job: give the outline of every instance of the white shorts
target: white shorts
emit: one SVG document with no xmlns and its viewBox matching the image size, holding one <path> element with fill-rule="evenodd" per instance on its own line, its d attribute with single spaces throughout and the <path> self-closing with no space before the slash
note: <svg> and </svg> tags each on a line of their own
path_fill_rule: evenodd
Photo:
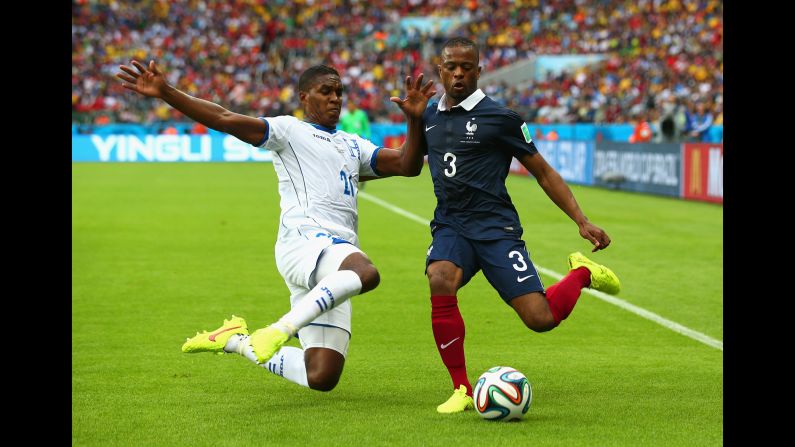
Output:
<svg viewBox="0 0 795 447">
<path fill-rule="evenodd" d="M 329 260 L 337 263 L 335 265 L 329 265 L 330 270 L 326 274 L 338 270 L 340 263 L 351 253 L 363 253 L 359 248 L 336 235 L 320 228 L 304 227 L 300 230 L 289 230 L 280 235 L 275 245 L 275 251 L 276 267 L 293 294 L 293 286 L 310 290 L 324 275 L 318 276 L 314 274 L 324 250 L 329 247 L 334 247 L 335 257 Z"/>
<path fill-rule="evenodd" d="M 350 339 L 351 336 L 349 332 L 337 327 L 319 325 L 311 322 L 310 325 L 306 326 L 298 331 L 298 338 L 304 350 L 311 348 L 323 348 L 332 349 L 340 353 L 346 358 Z"/>
<path fill-rule="evenodd" d="M 352 253 L 364 253 L 357 247 L 349 243 L 343 242 L 334 235 L 328 235 L 325 230 L 318 229 L 314 232 L 302 230 L 300 234 L 296 231 L 288 233 L 287 237 L 281 237 L 277 242 L 275 251 L 277 267 L 283 278 L 290 292 L 291 307 L 296 305 L 325 276 L 338 270 L 341 263 Z M 311 347 L 323 347 L 333 349 L 346 356 L 351 332 L 351 300 L 348 300 L 321 315 L 297 333 L 304 349 Z"/>
</svg>

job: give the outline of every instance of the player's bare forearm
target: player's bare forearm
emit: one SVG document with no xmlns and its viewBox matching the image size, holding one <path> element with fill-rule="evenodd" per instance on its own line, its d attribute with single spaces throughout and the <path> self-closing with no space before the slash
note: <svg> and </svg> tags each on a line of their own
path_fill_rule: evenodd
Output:
<svg viewBox="0 0 795 447">
<path fill-rule="evenodd" d="M 222 128 L 223 124 L 223 115 L 232 113 L 219 105 L 202 99 L 193 97 L 169 85 L 162 94 L 161 99 L 190 118 L 210 128 L 221 131 L 226 131 Z"/>
<path fill-rule="evenodd" d="M 533 175 L 548 197 L 568 216 L 581 227 L 589 221 L 581 210 L 569 187 L 564 181 L 557 171 L 548 164 L 540 153 L 525 154 L 518 158 L 520 163 L 527 168 L 529 172 Z"/>
<path fill-rule="evenodd" d="M 165 75 L 152 59 L 146 67 L 134 59 L 131 63 L 132 67 L 124 65 L 119 66 L 120 72 L 115 75 L 124 82 L 123 87 L 145 96 L 159 98 L 192 119 L 212 129 L 227 133 L 251 144 L 258 144 L 264 137 L 267 126 L 262 120 L 231 112 L 212 102 L 193 97 L 175 88 L 167 83 Z"/>
<path fill-rule="evenodd" d="M 580 208 L 573 194 L 568 186 L 556 171 L 551 170 L 543 175 L 536 178 L 539 184 L 550 199 L 568 216 L 576 223 L 581 226 L 589 221 Z"/>
<path fill-rule="evenodd" d="M 424 74 L 420 74 L 414 82 L 409 75 L 406 79 L 406 98 L 391 97 L 390 100 L 398 105 L 407 118 L 407 133 L 406 140 L 400 148 L 390 149 L 382 149 L 379 153 L 377 164 L 379 171 L 384 175 L 416 176 L 421 173 L 423 162 L 423 156 L 426 144 L 423 131 L 422 116 L 428 101 L 436 92 L 432 89 L 433 85 L 432 81 L 422 84 Z"/>
<path fill-rule="evenodd" d="M 378 170 L 382 177 L 395 176 L 402 176 L 411 177 L 419 175 L 422 169 L 425 144 L 421 119 L 408 117 L 406 140 L 399 148 L 384 148 L 379 151 L 376 163 Z"/>
<path fill-rule="evenodd" d="M 265 135 L 266 125 L 262 120 L 232 112 L 215 103 L 191 96 L 173 87 L 169 86 L 163 93 L 161 99 L 190 118 L 212 129 L 232 135 L 248 143 L 256 145 L 261 142 Z"/>
<path fill-rule="evenodd" d="M 538 182 L 544 190 L 548 197 L 576 223 L 577 223 L 580 235 L 589 241 L 594 245 L 593 252 L 606 248 L 612 242 L 606 232 L 589 221 L 580 208 L 573 194 L 568 186 L 559 174 L 555 170 L 550 167 L 545 173 L 537 178 Z"/>
<path fill-rule="evenodd" d="M 423 166 L 423 155 L 425 151 L 425 141 L 423 133 L 423 126 L 421 118 L 414 118 L 410 117 L 407 121 L 407 136 L 401 148 L 400 166 L 403 176 L 416 176 L 420 174 Z"/>
</svg>

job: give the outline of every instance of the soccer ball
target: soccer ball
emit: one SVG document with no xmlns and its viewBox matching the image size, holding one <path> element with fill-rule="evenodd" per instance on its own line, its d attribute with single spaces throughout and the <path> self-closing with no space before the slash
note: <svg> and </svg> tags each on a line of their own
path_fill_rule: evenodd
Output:
<svg viewBox="0 0 795 447">
<path fill-rule="evenodd" d="M 480 376 L 473 390 L 475 410 L 483 418 L 489 420 L 505 420 L 520 419 L 528 412 L 532 399 L 532 390 L 529 382 L 525 375 L 511 367 L 499 366 L 489 369 Z"/>
</svg>

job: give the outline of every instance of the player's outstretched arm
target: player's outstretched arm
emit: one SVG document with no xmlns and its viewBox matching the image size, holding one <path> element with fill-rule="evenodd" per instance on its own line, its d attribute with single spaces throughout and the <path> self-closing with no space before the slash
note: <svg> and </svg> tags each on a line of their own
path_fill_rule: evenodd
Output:
<svg viewBox="0 0 795 447">
<path fill-rule="evenodd" d="M 592 252 L 607 248 L 611 241 L 606 232 L 589 221 L 580 208 L 572 192 L 558 172 L 547 163 L 540 153 L 522 155 L 519 160 L 536 179 L 548 197 L 578 225 L 580 235 L 591 242 L 594 246 Z"/>
<path fill-rule="evenodd" d="M 161 99 L 190 118 L 208 127 L 234 136 L 241 140 L 254 145 L 260 144 L 264 138 L 268 126 L 263 120 L 235 113 L 228 110 L 215 103 L 190 96 L 167 83 L 164 73 L 155 65 L 154 60 L 150 61 L 148 68 L 134 59 L 131 64 L 135 69 L 125 65 L 118 66 L 121 71 L 115 75 L 124 82 L 124 87 L 142 95 Z"/>
<path fill-rule="evenodd" d="M 422 121 L 422 115 L 430 98 L 436 94 L 431 79 L 423 86 L 422 82 L 424 75 L 420 74 L 414 82 L 411 76 L 406 77 L 406 97 L 402 99 L 398 97 L 391 97 L 390 101 L 396 103 L 407 117 L 407 133 L 406 140 L 400 148 L 385 148 L 378 152 L 377 164 L 379 172 L 385 177 L 393 175 L 408 176 L 417 176 L 421 172 L 426 143 L 423 132 Z"/>
</svg>

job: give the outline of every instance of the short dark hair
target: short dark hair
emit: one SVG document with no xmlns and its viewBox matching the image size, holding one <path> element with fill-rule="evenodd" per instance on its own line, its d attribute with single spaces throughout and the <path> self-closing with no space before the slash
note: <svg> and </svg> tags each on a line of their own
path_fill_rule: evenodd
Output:
<svg viewBox="0 0 795 447">
<path fill-rule="evenodd" d="M 467 47 L 472 48 L 475 52 L 476 56 L 479 62 L 479 50 L 477 44 L 473 41 L 467 38 L 463 37 L 454 37 L 449 39 L 443 44 L 442 49 L 442 53 L 446 48 L 461 47 Z"/>
<path fill-rule="evenodd" d="M 308 91 L 314 83 L 316 78 L 323 75 L 333 75 L 340 76 L 337 70 L 332 67 L 325 65 L 315 65 L 305 70 L 301 75 L 299 79 L 298 86 L 298 91 Z"/>
</svg>

